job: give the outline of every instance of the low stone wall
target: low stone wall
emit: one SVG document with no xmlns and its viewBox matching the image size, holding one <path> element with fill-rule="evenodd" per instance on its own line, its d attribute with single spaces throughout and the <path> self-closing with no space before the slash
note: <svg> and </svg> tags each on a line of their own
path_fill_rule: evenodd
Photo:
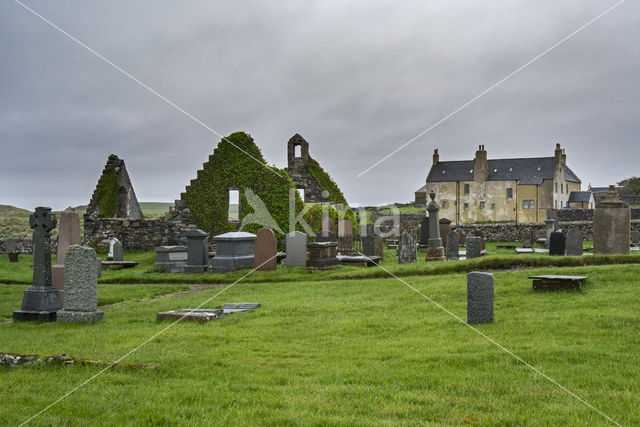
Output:
<svg viewBox="0 0 640 427">
<path fill-rule="evenodd" d="M 561 222 L 566 221 L 593 221 L 593 209 L 561 209 L 563 210 L 558 210 L 556 216 Z M 631 219 L 640 220 L 640 209 L 636 208 L 631 208 Z"/>
</svg>

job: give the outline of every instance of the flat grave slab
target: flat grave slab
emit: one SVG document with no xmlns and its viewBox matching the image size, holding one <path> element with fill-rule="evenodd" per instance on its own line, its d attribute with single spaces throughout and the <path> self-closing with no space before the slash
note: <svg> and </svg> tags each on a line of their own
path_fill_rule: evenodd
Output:
<svg viewBox="0 0 640 427">
<path fill-rule="evenodd" d="M 225 303 L 222 309 L 180 309 L 157 313 L 157 321 L 166 320 L 178 320 L 183 318 L 186 321 L 196 321 L 202 323 L 206 323 L 236 312 L 242 312 L 262 307 L 260 303 Z"/>
<path fill-rule="evenodd" d="M 588 276 L 575 276 L 553 275 L 538 275 L 536 276 L 529 276 L 529 279 L 533 279 L 533 283 L 532 285 L 534 290 L 547 290 L 570 289 L 580 289 L 582 280 L 587 280 Z"/>
<path fill-rule="evenodd" d="M 514 249 L 517 254 L 526 253 L 548 253 L 549 251 L 548 249 L 532 248 L 525 248 L 519 247 Z"/>
<path fill-rule="evenodd" d="M 101 266 L 102 264 L 102 270 L 107 270 L 111 268 L 111 267 L 130 268 L 136 267 L 139 263 L 135 261 L 102 261 Z"/>
<path fill-rule="evenodd" d="M 361 264 L 365 266 L 373 266 L 377 264 L 382 258 L 379 256 L 366 256 L 362 255 L 356 256 L 348 256 L 338 255 L 337 258 L 339 263 L 344 264 L 354 264 L 358 265 Z"/>
</svg>

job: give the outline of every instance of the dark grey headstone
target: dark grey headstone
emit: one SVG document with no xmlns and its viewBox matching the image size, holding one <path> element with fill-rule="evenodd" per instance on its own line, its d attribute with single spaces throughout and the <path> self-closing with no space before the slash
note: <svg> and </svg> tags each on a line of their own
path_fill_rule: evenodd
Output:
<svg viewBox="0 0 640 427">
<path fill-rule="evenodd" d="M 398 247 L 397 252 L 398 263 L 402 264 L 405 263 L 411 263 L 417 261 L 417 255 L 416 240 L 413 234 L 407 230 L 403 230 L 400 238 Z"/>
<path fill-rule="evenodd" d="M 6 248 L 6 252 L 9 253 L 15 253 L 18 251 L 17 248 L 17 239 L 13 238 L 7 238 L 5 242 Z"/>
<path fill-rule="evenodd" d="M 336 234 L 333 231 L 325 230 L 317 233 L 316 234 L 316 242 L 337 242 Z"/>
<path fill-rule="evenodd" d="M 216 255 L 211 262 L 212 272 L 227 272 L 242 268 L 254 267 L 255 257 L 255 241 L 256 235 L 244 232 L 231 232 L 218 235 L 213 237 L 213 240 L 216 244 Z"/>
<path fill-rule="evenodd" d="M 420 246 L 428 246 L 429 236 L 429 218 L 430 217 L 426 216 L 421 219 L 420 228 L 420 240 L 419 242 Z"/>
<path fill-rule="evenodd" d="M 447 235 L 446 239 L 446 243 L 445 254 L 448 260 L 459 260 L 459 237 L 457 231 L 450 231 Z"/>
<path fill-rule="evenodd" d="M 64 269 L 64 282 L 65 293 L 64 308 L 57 313 L 57 321 L 62 322 L 75 322 L 92 323 L 103 318 L 104 313 L 97 310 L 97 284 L 96 255 L 95 250 L 91 248 L 75 245 L 69 245 L 66 251 Z"/>
<path fill-rule="evenodd" d="M 632 246 L 635 247 L 639 247 L 640 245 L 640 230 L 635 230 L 631 231 L 631 238 Z"/>
<path fill-rule="evenodd" d="M 566 237 L 566 256 L 583 256 L 583 236 L 581 231 L 577 228 L 572 228 L 568 230 Z"/>
<path fill-rule="evenodd" d="M 483 272 L 471 272 L 467 274 L 467 323 L 472 324 L 479 323 L 492 322 L 494 318 L 494 277 L 492 274 Z"/>
<path fill-rule="evenodd" d="M 560 231 L 553 231 L 550 236 L 549 251 L 549 255 L 554 256 L 561 256 L 565 255 L 565 249 L 566 245 L 564 233 Z"/>
<path fill-rule="evenodd" d="M 482 238 L 477 236 L 467 236 L 465 243 L 466 249 L 466 259 L 476 258 L 481 256 L 481 242 Z"/>
<path fill-rule="evenodd" d="M 25 290 L 22 303 L 22 308 L 13 313 L 13 318 L 18 321 L 33 320 L 56 321 L 56 312 L 62 308 L 60 295 L 58 290 L 51 285 L 51 251 L 50 232 L 57 226 L 57 217 L 51 212 L 51 208 L 43 207 L 37 207 L 29 219 L 29 225 L 33 230 L 33 278 L 32 285 Z"/>
<path fill-rule="evenodd" d="M 187 237 L 187 263 L 184 268 L 184 272 L 189 273 L 198 273 L 206 271 L 208 267 L 209 258 L 208 254 L 209 250 L 208 243 L 208 234 L 200 229 L 194 229 L 185 233 L 185 237 Z"/>
<path fill-rule="evenodd" d="M 187 246 L 161 246 L 155 248 L 157 259 L 155 265 L 155 267 L 166 273 L 180 273 L 184 272 L 188 257 Z"/>
<path fill-rule="evenodd" d="M 372 233 L 367 235 L 363 237 L 362 238 L 362 253 L 366 256 L 374 256 L 376 255 L 375 244 L 375 238 Z"/>
</svg>

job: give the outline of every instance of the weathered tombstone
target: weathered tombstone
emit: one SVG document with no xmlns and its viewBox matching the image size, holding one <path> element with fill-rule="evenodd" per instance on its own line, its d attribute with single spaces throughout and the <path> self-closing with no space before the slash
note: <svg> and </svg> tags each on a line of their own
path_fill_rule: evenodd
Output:
<svg viewBox="0 0 640 427">
<path fill-rule="evenodd" d="M 439 224 L 440 236 L 442 240 L 442 247 L 446 247 L 448 232 L 449 234 L 450 228 L 451 220 L 450 220 L 446 218 L 440 218 L 439 220 Z"/>
<path fill-rule="evenodd" d="M 380 257 L 380 261 L 382 261 L 384 257 L 384 246 L 381 238 L 379 237 L 375 237 L 375 255 Z"/>
<path fill-rule="evenodd" d="M 466 251 L 466 259 L 476 258 L 481 256 L 481 238 L 477 236 L 467 236 L 465 243 Z"/>
<path fill-rule="evenodd" d="M 417 255 L 416 240 L 414 236 L 410 231 L 405 229 L 401 234 L 397 251 L 398 264 L 417 262 Z"/>
<path fill-rule="evenodd" d="M 532 230 L 529 228 L 522 228 L 519 234 L 519 237 L 521 242 L 521 246 L 524 248 L 532 248 L 533 246 L 533 241 Z"/>
<path fill-rule="evenodd" d="M 184 273 L 201 273 L 207 271 L 209 260 L 208 234 L 200 229 L 195 229 L 187 232 L 183 235 L 187 238 L 187 262 L 184 268 Z"/>
<path fill-rule="evenodd" d="M 123 261 L 123 250 L 122 243 L 116 238 L 114 238 L 109 241 L 109 250 L 107 258 L 108 261 Z"/>
<path fill-rule="evenodd" d="M 92 323 L 103 318 L 105 312 L 97 311 L 97 289 L 96 254 L 94 249 L 77 245 L 69 245 L 66 251 L 65 263 L 64 286 L 66 296 L 64 302 L 64 308 L 57 313 L 57 321 L 66 323 L 73 322 Z"/>
<path fill-rule="evenodd" d="M 257 270 L 269 270 L 276 269 L 277 265 L 277 240 L 273 231 L 268 228 L 261 228 L 256 235 L 255 244 L 255 258 L 254 265 Z"/>
<path fill-rule="evenodd" d="M 326 230 L 316 233 L 316 242 L 337 242 L 336 234 L 335 233 L 331 231 Z"/>
<path fill-rule="evenodd" d="M 213 272 L 227 272 L 242 268 L 254 267 L 255 257 L 255 241 L 256 235 L 245 232 L 229 232 L 220 235 L 214 236 L 213 240 L 216 244 L 216 256 L 212 259 L 211 266 Z"/>
<path fill-rule="evenodd" d="M 494 320 L 494 278 L 493 274 L 482 272 L 471 272 L 467 274 L 467 323 L 472 324 L 490 322 Z"/>
<path fill-rule="evenodd" d="M 572 228 L 568 230 L 566 237 L 566 256 L 583 256 L 583 239 L 582 232 L 577 228 Z"/>
<path fill-rule="evenodd" d="M 322 231 L 334 231 L 334 224 L 333 220 L 329 217 L 327 216 L 322 219 L 322 223 L 321 228 Z"/>
<path fill-rule="evenodd" d="M 445 253 L 448 260 L 459 260 L 459 239 L 457 231 L 450 231 L 447 235 L 447 240 Z"/>
<path fill-rule="evenodd" d="M 353 225 L 351 221 L 342 219 L 338 223 L 338 251 L 342 253 L 349 253 L 353 252 Z"/>
<path fill-rule="evenodd" d="M 307 257 L 307 238 L 306 234 L 298 231 L 294 231 L 286 234 L 286 253 L 285 264 L 288 266 L 302 266 L 306 265 Z"/>
<path fill-rule="evenodd" d="M 549 251 L 549 255 L 554 256 L 565 256 L 565 249 L 566 245 L 564 232 L 560 231 L 553 231 L 550 236 Z"/>
<path fill-rule="evenodd" d="M 337 252 L 338 242 L 312 242 L 307 244 L 307 248 L 309 252 L 309 258 L 306 262 L 307 269 L 329 269 L 334 268 L 338 265 Z"/>
<path fill-rule="evenodd" d="M 555 231 L 556 226 L 555 219 L 551 218 L 545 220 L 545 236 L 546 238 L 545 243 L 545 247 L 549 249 L 550 239 L 551 233 Z"/>
<path fill-rule="evenodd" d="M 33 278 L 32 285 L 25 290 L 22 303 L 21 310 L 14 311 L 13 319 L 17 321 L 39 320 L 48 321 L 56 321 L 56 313 L 62 306 L 59 291 L 51 285 L 51 250 L 50 233 L 57 223 L 57 219 L 49 207 L 37 207 L 34 213 L 30 215 L 29 222 L 30 227 L 33 231 Z"/>
<path fill-rule="evenodd" d="M 619 200 L 614 186 L 610 186 L 606 195 L 595 208 L 593 216 L 593 249 L 595 254 L 629 254 L 630 227 L 630 210 L 628 206 Z"/>
<path fill-rule="evenodd" d="M 428 261 L 440 261 L 445 260 L 444 251 L 442 244 L 442 240 L 440 237 L 439 209 L 439 204 L 435 201 L 436 193 L 432 190 L 429 196 L 431 199 L 427 207 L 429 214 L 429 243 L 425 260 Z"/>
<path fill-rule="evenodd" d="M 81 234 L 79 214 L 74 211 L 70 206 L 63 212 L 60 217 L 56 263 L 52 268 L 52 285 L 58 289 L 60 293 L 61 300 L 64 304 L 65 295 L 64 290 L 65 278 L 64 280 L 65 264 L 65 257 L 67 248 L 71 245 L 81 245 Z"/>
<path fill-rule="evenodd" d="M 166 273 L 183 273 L 188 259 L 188 251 L 186 246 L 161 246 L 155 248 L 157 259 L 155 265 L 155 267 Z"/>
<path fill-rule="evenodd" d="M 9 261 L 10 262 L 18 262 L 19 258 L 17 246 L 17 239 L 13 238 L 8 238 L 5 243 L 6 245 L 6 252 L 8 253 Z"/>
<path fill-rule="evenodd" d="M 362 239 L 362 251 L 363 255 L 368 256 L 375 256 L 376 254 L 375 241 L 375 237 L 372 235 L 365 235 Z"/>
<path fill-rule="evenodd" d="M 424 216 L 421 220 L 420 227 L 420 234 L 419 245 L 422 247 L 428 247 L 429 237 L 429 218 L 428 216 Z"/>
<path fill-rule="evenodd" d="M 631 231 L 631 238 L 632 246 L 635 247 L 639 247 L 640 245 L 640 230 L 635 230 Z"/>
</svg>

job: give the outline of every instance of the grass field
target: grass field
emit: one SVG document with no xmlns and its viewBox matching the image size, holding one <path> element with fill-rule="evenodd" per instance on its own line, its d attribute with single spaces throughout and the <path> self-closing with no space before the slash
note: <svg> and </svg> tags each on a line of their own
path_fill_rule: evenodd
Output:
<svg viewBox="0 0 640 427">
<path fill-rule="evenodd" d="M 118 285 L 100 285 L 99 298 L 109 300 L 109 292 L 118 303 L 105 309 L 105 320 L 93 325 L 0 323 L 0 352 L 51 355 L 64 353 L 78 357 L 115 360 L 171 324 L 155 322 L 155 314 L 163 310 L 195 307 L 224 290 L 203 307 L 219 307 L 225 302 L 260 302 L 263 307 L 252 312 L 235 314 L 207 324 L 177 323 L 124 360 L 157 364 L 155 369 L 113 367 L 36 418 L 35 425 L 63 424 L 80 425 L 97 423 L 113 425 L 308 424 L 460 424 L 555 425 L 606 424 L 606 419 L 392 277 L 363 280 L 315 280 L 312 274 L 306 281 L 247 283 L 180 296 L 185 287 Z M 483 332 L 622 425 L 640 424 L 640 334 L 638 265 L 615 265 L 496 272 L 495 323 L 476 326 Z M 36 365 L 0 369 L 0 425 L 19 424 L 103 369 L 99 366 Z M 464 274 L 404 276 L 404 281 L 466 320 L 466 283 Z M 581 292 L 533 292 L 528 274 L 547 272 L 589 275 Z M 6 319 L 17 306 L 25 286 L 3 285 L 0 315 Z"/>
</svg>

